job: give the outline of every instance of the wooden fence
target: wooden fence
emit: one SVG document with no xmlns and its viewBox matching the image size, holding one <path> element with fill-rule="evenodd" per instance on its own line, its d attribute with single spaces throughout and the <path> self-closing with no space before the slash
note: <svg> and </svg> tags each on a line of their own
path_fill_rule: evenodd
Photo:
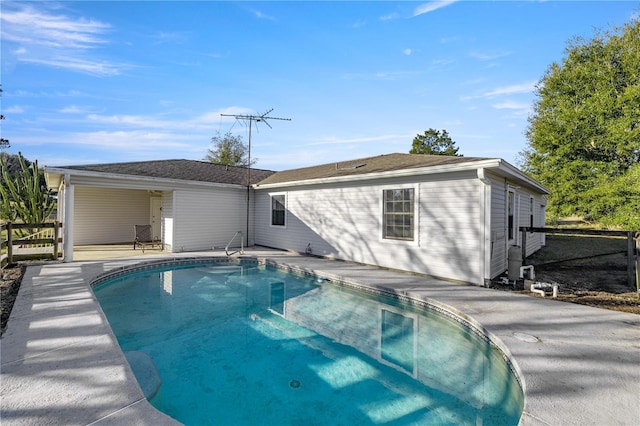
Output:
<svg viewBox="0 0 640 426">
<path fill-rule="evenodd" d="M 27 223 L 13 223 L 9 222 L 0 224 L 0 267 L 3 268 L 20 260 L 57 259 L 61 253 L 60 246 L 62 242 L 60 236 L 61 223 L 57 222 L 33 224 Z"/>
</svg>

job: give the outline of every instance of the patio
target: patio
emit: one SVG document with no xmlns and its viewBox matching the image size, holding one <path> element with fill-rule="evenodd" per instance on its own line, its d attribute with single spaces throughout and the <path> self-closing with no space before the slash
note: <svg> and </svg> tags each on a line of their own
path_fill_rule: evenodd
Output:
<svg viewBox="0 0 640 426">
<path fill-rule="evenodd" d="M 94 260 L 101 260 L 120 258 L 136 257 L 147 256 L 162 253 L 162 250 L 157 248 L 147 249 L 143 252 L 140 248 L 134 250 L 132 244 L 110 244 L 106 245 L 92 245 L 74 246 L 73 257 L 74 262 Z"/>
<path fill-rule="evenodd" d="M 509 353 L 524 384 L 525 404 L 521 425 L 611 424 L 634 425 L 640 421 L 640 343 L 640 316 L 571 304 L 443 281 L 423 276 L 380 269 L 359 264 L 329 260 L 260 248 L 251 248 L 245 254 L 315 271 L 330 278 L 346 278 L 447 305 L 472 321 L 477 321 Z M 75 252 L 73 263 L 47 263 L 28 267 L 5 334 L 1 341 L 2 382 L 0 392 L 2 425 L 65 424 L 89 425 L 130 424 L 177 424 L 174 420 L 155 410 L 145 399 L 89 286 L 93 278 L 105 272 L 153 260 L 195 257 L 223 256 L 224 252 L 210 252 L 167 254 L 155 250 L 135 251 L 130 246 L 85 248 Z"/>
</svg>

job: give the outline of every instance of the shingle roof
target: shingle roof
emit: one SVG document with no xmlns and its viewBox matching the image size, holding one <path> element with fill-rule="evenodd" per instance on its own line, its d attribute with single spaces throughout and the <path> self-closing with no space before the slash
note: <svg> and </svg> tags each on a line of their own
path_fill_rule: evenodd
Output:
<svg viewBox="0 0 640 426">
<path fill-rule="evenodd" d="M 151 177 L 195 181 L 215 183 L 246 185 L 247 179 L 247 169 L 243 167 L 228 166 L 201 161 L 179 159 L 177 160 L 165 160 L 85 165 L 61 167 L 66 169 L 115 174 Z M 272 171 L 251 168 L 251 183 L 255 184 L 276 172 Z"/>
<path fill-rule="evenodd" d="M 473 157 L 464 157 L 433 155 L 394 153 L 390 154 L 316 166 L 282 171 L 275 173 L 267 177 L 258 184 L 262 185 L 337 177 L 345 177 L 373 173 L 437 166 L 457 164 L 487 160 L 487 158 Z"/>
</svg>

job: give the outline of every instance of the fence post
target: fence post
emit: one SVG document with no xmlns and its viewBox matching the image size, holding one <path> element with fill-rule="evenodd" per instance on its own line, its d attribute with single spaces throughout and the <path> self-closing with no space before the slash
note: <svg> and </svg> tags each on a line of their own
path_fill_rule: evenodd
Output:
<svg viewBox="0 0 640 426">
<path fill-rule="evenodd" d="M 13 252 L 12 223 L 8 221 L 7 226 L 7 244 L 8 242 L 7 251 L 7 255 L 8 265 L 11 265 L 13 262 Z"/>
</svg>

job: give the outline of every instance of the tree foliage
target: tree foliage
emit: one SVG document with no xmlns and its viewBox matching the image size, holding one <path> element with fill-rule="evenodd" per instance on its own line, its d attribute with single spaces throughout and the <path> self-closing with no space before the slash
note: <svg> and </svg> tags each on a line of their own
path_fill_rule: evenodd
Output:
<svg viewBox="0 0 640 426">
<path fill-rule="evenodd" d="M 241 136 L 237 135 L 233 135 L 229 132 L 223 135 L 218 134 L 212 138 L 213 149 L 209 149 L 204 159 L 207 161 L 218 164 L 233 166 L 240 166 L 247 167 L 249 164 L 248 154 L 249 156 L 247 145 L 244 144 Z M 251 165 L 255 164 L 258 159 L 251 159 Z"/>
<path fill-rule="evenodd" d="M 0 187 L 0 219 L 7 221 L 12 221 L 20 220 L 26 223 L 43 223 L 48 219 L 56 204 L 51 192 L 46 186 L 43 176 L 37 162 L 29 163 L 20 153 L 16 156 L 4 154 L 0 155 L 0 173 L 3 183 Z"/>
<path fill-rule="evenodd" d="M 592 40 L 577 38 L 569 42 L 562 63 L 555 63 L 550 66 L 537 86 L 537 97 L 527 130 L 528 148 L 522 153 L 524 169 L 552 191 L 547 212 L 552 216 L 582 215 L 607 224 L 640 229 L 640 183 L 638 167 L 640 160 L 640 20 L 636 19 L 620 28 L 603 33 L 598 32 Z"/>
<path fill-rule="evenodd" d="M 446 130 L 441 131 L 430 128 L 422 134 L 418 134 L 413 140 L 412 147 L 409 153 L 412 154 L 440 155 L 457 156 L 463 156 L 458 153 L 459 148 L 455 146 L 455 142 L 451 138 Z"/>
</svg>

